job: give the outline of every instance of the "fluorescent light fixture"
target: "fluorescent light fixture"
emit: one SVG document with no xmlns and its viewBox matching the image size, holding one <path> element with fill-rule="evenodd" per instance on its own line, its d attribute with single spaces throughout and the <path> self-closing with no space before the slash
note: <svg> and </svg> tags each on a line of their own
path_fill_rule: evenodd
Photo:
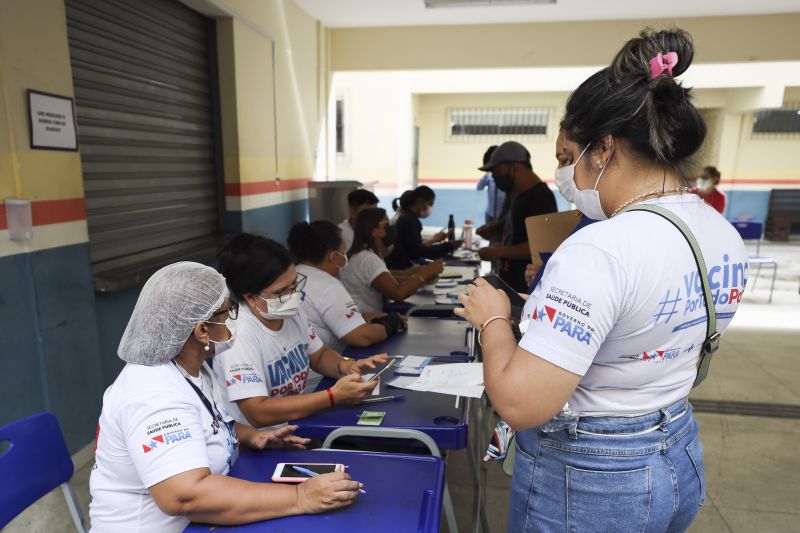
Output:
<svg viewBox="0 0 800 533">
<path fill-rule="evenodd" d="M 556 0 L 424 0 L 426 9 L 436 8 L 457 7 L 479 7 L 503 5 L 547 4 L 556 4 Z"/>
</svg>

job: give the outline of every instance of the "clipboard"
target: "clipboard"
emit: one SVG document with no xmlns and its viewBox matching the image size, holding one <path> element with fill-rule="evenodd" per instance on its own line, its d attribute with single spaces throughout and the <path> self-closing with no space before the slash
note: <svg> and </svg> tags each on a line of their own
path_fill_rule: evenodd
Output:
<svg viewBox="0 0 800 533">
<path fill-rule="evenodd" d="M 563 212 L 532 216 L 525 219 L 526 226 L 532 262 L 538 269 L 543 265 L 542 255 L 550 256 L 572 232 L 581 219 L 581 213 L 577 209 Z"/>
</svg>

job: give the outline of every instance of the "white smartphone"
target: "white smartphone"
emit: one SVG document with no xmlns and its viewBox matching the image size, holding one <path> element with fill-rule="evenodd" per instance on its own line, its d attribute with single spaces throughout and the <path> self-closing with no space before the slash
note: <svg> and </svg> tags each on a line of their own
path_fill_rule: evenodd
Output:
<svg viewBox="0 0 800 533">
<path fill-rule="evenodd" d="M 287 482 L 300 483 L 312 477 L 314 477 L 295 469 L 292 467 L 297 466 L 315 473 L 316 474 L 322 474 L 336 472 L 342 472 L 346 469 L 344 464 L 323 463 L 278 463 L 271 478 L 273 482 Z"/>
</svg>

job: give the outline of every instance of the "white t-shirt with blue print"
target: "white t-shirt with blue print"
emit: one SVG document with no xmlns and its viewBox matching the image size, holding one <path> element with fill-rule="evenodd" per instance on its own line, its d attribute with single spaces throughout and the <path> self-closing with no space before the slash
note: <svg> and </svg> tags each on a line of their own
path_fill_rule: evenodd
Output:
<svg viewBox="0 0 800 533">
<path fill-rule="evenodd" d="M 208 468 L 212 474 L 226 475 L 238 456 L 238 444 L 230 415 L 224 407 L 223 392 L 207 366 L 203 365 L 199 378 L 192 379 L 222 421 L 216 421 L 203 402 L 172 362 L 154 366 L 127 364 L 115 381 L 105 392 L 98 425 L 95 461 L 90 477 L 92 531 L 98 533 L 139 531 L 180 532 L 190 523 L 185 516 L 168 516 L 159 509 L 148 488 L 180 473 L 199 468 Z"/>
<path fill-rule="evenodd" d="M 547 264 L 541 281 L 526 303 L 520 324 L 524 334 L 519 347 L 583 378 L 569 402 L 572 410 L 583 416 L 612 416 L 645 414 L 671 404 L 687 395 L 696 376 L 696 367 L 701 346 L 706 335 L 706 313 L 701 283 L 691 249 L 681 233 L 669 222 L 657 215 L 645 212 L 628 212 L 583 228 L 564 241 Z M 748 273 L 747 255 L 741 239 L 730 222 L 696 196 L 687 194 L 648 201 L 669 209 L 684 221 L 692 231 L 704 255 L 715 305 L 718 331 L 722 333 L 730 322 L 742 298 Z"/>
<path fill-rule="evenodd" d="M 235 402 L 250 397 L 269 397 L 295 395 L 305 393 L 309 370 L 309 356 L 324 347 L 304 313 L 299 308 L 297 315 L 284 320 L 280 331 L 272 331 L 256 318 L 246 306 L 241 306 L 237 324 L 236 339 L 232 348 L 214 358 L 213 367 L 218 378 L 225 386 L 227 397 L 226 407 L 236 420 L 244 424 L 249 424 Z"/>
</svg>

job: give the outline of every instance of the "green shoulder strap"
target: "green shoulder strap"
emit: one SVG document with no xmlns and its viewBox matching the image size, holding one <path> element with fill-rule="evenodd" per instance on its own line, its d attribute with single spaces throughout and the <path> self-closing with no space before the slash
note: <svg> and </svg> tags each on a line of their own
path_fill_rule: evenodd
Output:
<svg viewBox="0 0 800 533">
<path fill-rule="evenodd" d="M 701 349 L 700 358 L 696 379 L 693 384 L 693 388 L 703 382 L 707 376 L 712 354 L 718 349 L 721 335 L 717 332 L 716 321 L 716 315 L 706 265 L 700 248 L 692 232 L 684 222 L 672 212 L 660 206 L 649 204 L 640 204 L 626 208 L 621 212 L 638 211 L 647 211 L 660 216 L 670 222 L 680 231 L 692 250 L 701 280 L 707 315 L 707 322 L 706 337 Z"/>
</svg>

